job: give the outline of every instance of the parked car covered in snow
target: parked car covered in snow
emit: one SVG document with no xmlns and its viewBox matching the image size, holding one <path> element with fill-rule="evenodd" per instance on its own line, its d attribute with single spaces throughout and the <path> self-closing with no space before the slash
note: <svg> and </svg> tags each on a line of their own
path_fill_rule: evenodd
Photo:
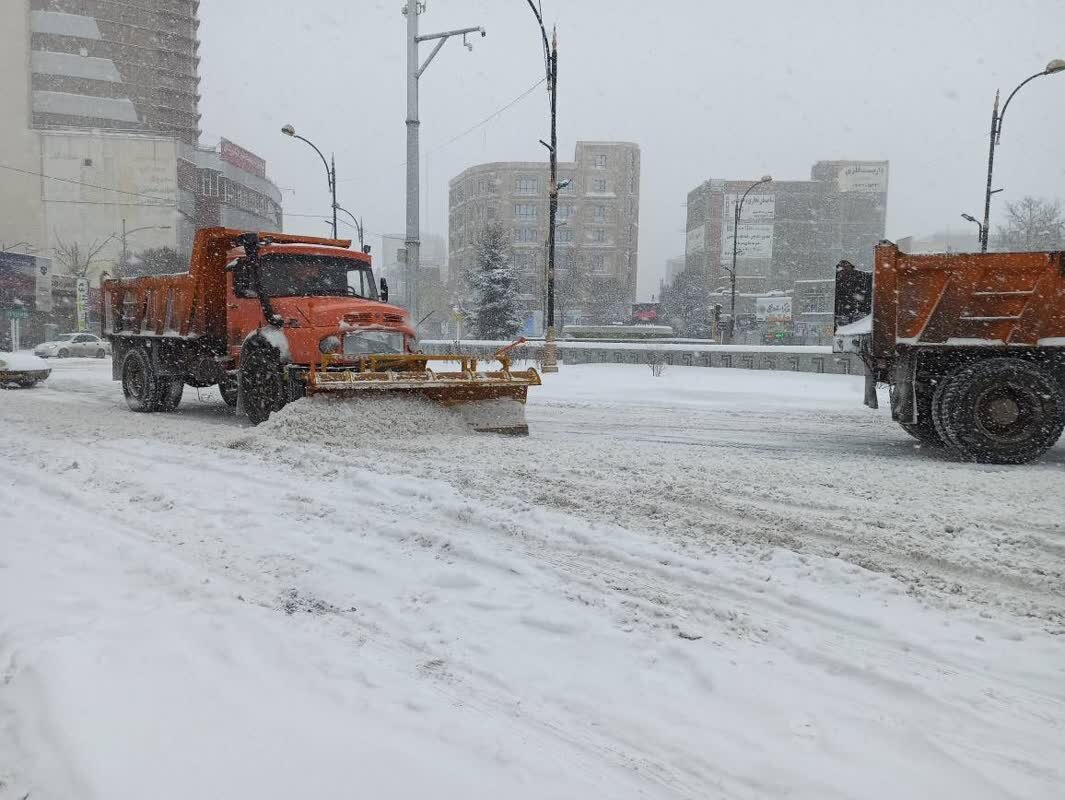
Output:
<svg viewBox="0 0 1065 800">
<path fill-rule="evenodd" d="M 66 333 L 59 336 L 54 340 L 45 342 L 37 346 L 34 351 L 35 355 L 42 358 L 56 357 L 60 358 L 73 357 L 90 357 L 103 358 L 111 354 L 111 346 L 109 341 L 89 333 Z"/>
<path fill-rule="evenodd" d="M 0 386 L 6 387 L 14 385 L 28 388 L 45 379 L 49 376 L 51 370 L 47 363 L 35 356 L 24 353 L 18 353 L 0 352 Z"/>
</svg>

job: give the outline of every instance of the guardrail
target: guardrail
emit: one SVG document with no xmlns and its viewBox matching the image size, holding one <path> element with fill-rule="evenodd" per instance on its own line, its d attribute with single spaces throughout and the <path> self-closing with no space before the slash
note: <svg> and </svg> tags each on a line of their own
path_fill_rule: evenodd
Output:
<svg viewBox="0 0 1065 800">
<path fill-rule="evenodd" d="M 661 362 L 667 365 L 718 368 L 730 368 L 861 375 L 865 370 L 863 362 L 854 354 L 833 354 L 830 346 L 760 346 L 738 345 L 695 345 L 687 343 L 617 343 L 582 341 L 558 341 L 559 360 L 564 364 L 585 364 L 608 363 L 648 365 Z M 504 341 L 464 340 L 458 343 L 447 340 L 422 340 L 419 347 L 428 354 L 444 354 L 456 351 L 489 359 L 501 347 L 509 343 Z M 529 342 L 514 349 L 510 355 L 514 361 L 541 361 L 544 342 L 540 340 Z"/>
</svg>

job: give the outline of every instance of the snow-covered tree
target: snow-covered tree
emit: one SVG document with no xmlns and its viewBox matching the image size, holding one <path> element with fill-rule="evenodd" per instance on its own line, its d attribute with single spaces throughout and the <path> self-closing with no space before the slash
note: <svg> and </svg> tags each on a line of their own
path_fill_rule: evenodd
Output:
<svg viewBox="0 0 1065 800">
<path fill-rule="evenodd" d="M 1060 202 L 1026 196 L 1017 203 L 1008 203 L 1006 207 L 1007 217 L 1007 225 L 998 227 L 999 249 L 1013 251 L 1055 250 L 1065 244 L 1065 220 Z"/>
<path fill-rule="evenodd" d="M 521 328 L 521 319 L 518 309 L 518 281 L 510 256 L 510 244 L 507 230 L 498 222 L 488 222 L 480 232 L 477 244 L 477 266 L 471 277 L 477 303 L 476 319 L 479 336 L 488 339 L 512 339 Z"/>
</svg>

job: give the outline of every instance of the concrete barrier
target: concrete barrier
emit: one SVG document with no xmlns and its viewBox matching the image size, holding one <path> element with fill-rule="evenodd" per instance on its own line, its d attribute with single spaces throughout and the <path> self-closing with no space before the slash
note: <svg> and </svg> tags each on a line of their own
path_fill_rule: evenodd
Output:
<svg viewBox="0 0 1065 800">
<path fill-rule="evenodd" d="M 667 365 L 861 375 L 865 372 L 864 364 L 853 354 L 833 354 L 829 346 L 759 346 L 737 345 L 694 345 L 690 343 L 613 343 L 586 341 L 558 341 L 559 360 L 564 364 L 584 364 L 607 363 L 650 365 L 661 361 Z M 508 341 L 464 340 L 458 344 L 458 352 L 489 358 Z M 511 350 L 512 359 L 516 361 L 541 361 L 544 341 L 538 339 Z M 443 354 L 456 352 L 456 342 L 443 340 L 422 340 L 419 347 L 427 354 Z"/>
</svg>

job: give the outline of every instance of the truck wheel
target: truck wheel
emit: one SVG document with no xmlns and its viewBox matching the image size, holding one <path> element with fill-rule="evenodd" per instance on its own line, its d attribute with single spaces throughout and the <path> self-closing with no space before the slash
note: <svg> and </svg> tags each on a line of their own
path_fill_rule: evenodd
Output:
<svg viewBox="0 0 1065 800">
<path fill-rule="evenodd" d="M 940 399 L 940 420 L 953 448 L 962 458 L 983 463 L 1020 464 L 1037 458 L 1057 441 L 1065 425 L 1065 396 L 1059 383 L 1037 366 L 1027 361 L 1010 358 L 993 358 L 968 366 L 951 378 Z"/>
<path fill-rule="evenodd" d="M 956 452 L 960 446 L 953 440 L 945 422 L 943 397 L 955 376 L 965 367 L 948 375 L 939 378 L 933 393 L 930 412 L 932 421 L 936 431 L 943 445 Z"/>
<path fill-rule="evenodd" d="M 171 412 L 176 410 L 179 405 L 183 395 L 184 383 L 183 379 L 177 378 L 172 379 L 160 377 L 157 382 L 157 410 L 165 412 Z"/>
<path fill-rule="evenodd" d="M 898 422 L 905 432 L 923 444 L 932 447 L 943 447 L 943 442 L 934 425 L 932 413 L 932 400 L 934 387 L 922 384 L 913 387 L 917 394 L 917 422 Z"/>
<path fill-rule="evenodd" d="M 218 387 L 223 400 L 229 407 L 234 408 L 237 406 L 239 393 L 237 380 L 233 378 L 226 378 L 218 383 Z"/>
<path fill-rule="evenodd" d="M 252 423 L 257 425 L 267 420 L 272 412 L 280 409 L 284 404 L 284 382 L 276 349 L 264 340 L 260 341 L 253 340 L 245 345 L 241 355 L 238 377 L 239 405 Z"/>
<path fill-rule="evenodd" d="M 146 351 L 138 346 L 128 352 L 122 364 L 122 385 L 125 398 L 130 409 L 136 412 L 151 412 L 156 410 L 158 399 L 158 380 Z"/>
</svg>

